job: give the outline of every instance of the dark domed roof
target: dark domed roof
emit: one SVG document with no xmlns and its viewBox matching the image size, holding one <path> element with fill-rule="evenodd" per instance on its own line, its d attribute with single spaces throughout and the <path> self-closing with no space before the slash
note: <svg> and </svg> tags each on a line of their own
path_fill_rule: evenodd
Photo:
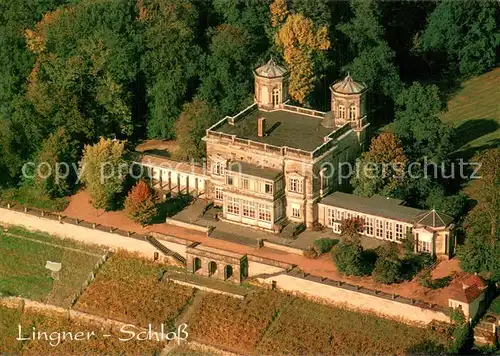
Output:
<svg viewBox="0 0 500 356">
<path fill-rule="evenodd" d="M 266 63 L 266 64 L 260 67 L 255 70 L 256 75 L 260 76 L 261 77 L 272 78 L 279 77 L 283 76 L 288 72 L 286 68 L 283 67 L 276 64 L 272 58 Z"/>
<path fill-rule="evenodd" d="M 335 122 L 334 118 L 333 113 L 332 111 L 328 111 L 325 115 L 321 122 L 321 126 L 325 127 L 326 128 L 334 128 L 335 126 Z"/>
<path fill-rule="evenodd" d="M 366 89 L 366 85 L 358 82 L 354 81 L 352 77 L 348 74 L 345 79 L 342 80 L 335 83 L 331 86 L 331 90 L 338 93 L 345 94 L 357 94 L 362 92 Z"/>
</svg>

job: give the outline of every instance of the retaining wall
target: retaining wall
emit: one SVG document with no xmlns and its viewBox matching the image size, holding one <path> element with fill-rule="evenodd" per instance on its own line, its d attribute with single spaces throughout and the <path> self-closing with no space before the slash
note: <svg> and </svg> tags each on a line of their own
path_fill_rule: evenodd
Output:
<svg viewBox="0 0 500 356">
<path fill-rule="evenodd" d="M 43 232 L 63 238 L 68 238 L 90 244 L 106 246 L 115 249 L 124 249 L 137 252 L 149 258 L 153 256 L 157 249 L 141 238 L 136 238 L 123 236 L 117 233 L 107 232 L 98 227 L 93 229 L 90 223 L 81 223 L 81 225 L 58 220 L 17 211 L 10 209 L 0 208 L 0 224 L 21 226 L 29 230 Z"/>
<path fill-rule="evenodd" d="M 265 239 L 263 243 L 265 247 L 267 247 L 275 249 L 294 254 L 299 255 L 303 255 L 304 251 L 300 249 L 284 245 L 271 242 L 270 242 L 266 240 Z"/>
<path fill-rule="evenodd" d="M 330 304 L 346 307 L 354 310 L 369 311 L 387 317 L 407 322 L 426 325 L 435 320 L 450 323 L 450 318 L 441 310 L 432 310 L 414 305 L 403 303 L 393 300 L 352 290 L 341 288 L 321 282 L 321 278 L 317 277 L 312 277 L 312 279 L 317 279 L 317 281 L 296 277 L 285 273 L 280 275 L 267 278 L 258 278 L 259 282 L 270 284 L 275 280 L 277 289 L 301 295 L 313 299 L 319 299 Z"/>
</svg>

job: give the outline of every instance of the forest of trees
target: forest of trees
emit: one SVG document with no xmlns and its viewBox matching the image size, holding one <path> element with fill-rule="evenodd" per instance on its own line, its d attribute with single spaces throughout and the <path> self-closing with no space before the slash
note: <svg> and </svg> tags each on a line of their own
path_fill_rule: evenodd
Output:
<svg viewBox="0 0 500 356">
<path fill-rule="evenodd" d="M 101 137 L 122 139 L 131 144 L 148 138 L 177 139 L 184 159 L 203 157 L 203 146 L 200 141 L 206 127 L 225 115 L 234 114 L 252 102 L 253 69 L 272 57 L 290 69 L 290 96 L 295 103 L 327 111 L 329 107 L 329 84 L 348 73 L 369 86 L 368 103 L 370 120 L 374 129 L 394 120 L 394 137 L 383 137 L 372 144 L 373 151 L 362 156 L 362 160 L 380 162 L 402 158 L 406 161 L 420 161 L 427 157 L 438 163 L 449 163 L 449 154 L 454 150 L 454 130 L 440 122 L 438 115 L 444 109 L 448 96 L 466 79 L 488 71 L 498 65 L 500 34 L 498 27 L 500 9 L 498 1 L 478 1 L 280 0 L 0 0 L 0 188 L 34 185 L 48 196 L 61 197 L 72 191 L 72 182 L 57 187 L 50 181 L 26 181 L 20 172 L 26 161 L 80 162 L 85 145 L 98 143 Z M 412 206 L 424 208 L 435 207 L 457 217 L 464 213 L 466 197 L 441 181 L 424 179 L 402 183 L 387 179 L 379 182 L 353 181 L 355 192 L 362 195 L 378 193 L 407 199 Z M 377 153 L 383 147 L 394 147 L 393 157 Z"/>
</svg>

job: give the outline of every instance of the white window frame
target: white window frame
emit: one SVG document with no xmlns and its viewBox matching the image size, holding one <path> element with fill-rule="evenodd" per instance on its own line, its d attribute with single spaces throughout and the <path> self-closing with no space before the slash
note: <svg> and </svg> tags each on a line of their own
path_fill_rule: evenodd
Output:
<svg viewBox="0 0 500 356">
<path fill-rule="evenodd" d="M 301 218 L 301 206 L 296 204 L 293 204 L 292 207 L 292 217 L 295 218 Z"/>
<path fill-rule="evenodd" d="M 289 191 L 299 193 L 303 193 L 303 180 L 298 178 L 289 178 Z"/>
<path fill-rule="evenodd" d="M 355 121 L 356 117 L 356 107 L 357 106 L 353 105 L 349 107 L 349 120 L 351 121 Z"/>
<path fill-rule="evenodd" d="M 344 105 L 339 105 L 338 109 L 339 111 L 339 118 L 341 119 L 345 119 L 346 117 L 346 109 Z"/>
<path fill-rule="evenodd" d="M 338 210 L 334 208 L 328 208 L 327 211 L 327 225 L 328 227 L 332 227 L 334 226 L 335 218 L 336 215 Z"/>
<path fill-rule="evenodd" d="M 221 176 L 224 175 L 225 171 L 225 163 L 224 163 L 220 161 L 214 161 L 212 164 L 212 172 L 213 174 Z"/>
<path fill-rule="evenodd" d="M 223 191 L 221 187 L 215 187 L 215 199 L 218 200 L 223 200 Z"/>
</svg>

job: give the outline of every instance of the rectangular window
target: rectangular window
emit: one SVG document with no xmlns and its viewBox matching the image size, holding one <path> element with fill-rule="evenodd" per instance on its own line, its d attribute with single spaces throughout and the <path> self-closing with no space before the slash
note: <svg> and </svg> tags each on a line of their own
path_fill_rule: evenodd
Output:
<svg viewBox="0 0 500 356">
<path fill-rule="evenodd" d="M 392 226 L 392 222 L 386 221 L 386 227 L 385 231 L 386 235 L 386 239 L 393 240 L 393 233 Z"/>
<path fill-rule="evenodd" d="M 301 217 L 300 206 L 292 206 L 292 217 L 296 218 L 300 218 Z"/>
<path fill-rule="evenodd" d="M 248 178 L 241 178 L 241 184 L 240 188 L 248 190 L 249 188 L 249 182 Z"/>
<path fill-rule="evenodd" d="M 332 227 L 334 225 L 335 217 L 337 209 L 328 208 L 327 211 L 327 225 L 328 227 Z"/>
<path fill-rule="evenodd" d="M 341 105 L 339 107 L 339 118 L 341 119 L 345 119 L 346 117 L 346 111 L 345 106 Z"/>
<path fill-rule="evenodd" d="M 224 173 L 225 168 L 225 164 L 221 162 L 213 162 L 212 167 L 212 173 L 216 175 L 223 175 Z"/>
<path fill-rule="evenodd" d="M 376 237 L 383 238 L 383 221 L 376 219 Z"/>
<path fill-rule="evenodd" d="M 231 197 L 228 197 L 227 200 L 227 212 L 230 214 L 239 215 L 240 204 L 239 199 Z"/>
<path fill-rule="evenodd" d="M 349 107 L 349 117 L 350 121 L 354 121 L 356 118 L 356 107 L 353 105 Z"/>
<path fill-rule="evenodd" d="M 396 223 L 395 228 L 396 232 L 395 232 L 397 241 L 398 240 L 402 240 L 403 238 L 403 226 L 400 224 Z"/>
<path fill-rule="evenodd" d="M 366 217 L 366 234 L 370 236 L 373 236 L 373 218 L 368 217 L 367 219 Z"/>
<path fill-rule="evenodd" d="M 255 218 L 256 214 L 255 208 L 255 204 L 256 203 L 245 200 L 242 200 L 242 206 L 243 216 L 251 218 Z"/>
<path fill-rule="evenodd" d="M 259 220 L 267 222 L 270 222 L 271 220 L 271 207 L 267 205 L 261 204 L 259 204 Z"/>
<path fill-rule="evenodd" d="M 264 185 L 264 189 L 266 194 L 271 194 L 273 193 L 272 184 L 270 183 L 265 183 Z"/>
<path fill-rule="evenodd" d="M 424 241 L 419 241 L 419 250 L 422 252 L 431 252 L 431 246 L 430 242 Z"/>
<path fill-rule="evenodd" d="M 218 200 L 223 200 L 223 194 L 222 189 L 223 188 L 215 187 L 215 199 Z"/>
<path fill-rule="evenodd" d="M 302 193 L 303 189 L 302 188 L 302 180 L 300 179 L 294 178 L 290 178 L 289 181 L 289 190 L 293 192 Z"/>
<path fill-rule="evenodd" d="M 233 176 L 227 175 L 226 178 L 226 183 L 229 185 L 233 185 Z"/>
</svg>

